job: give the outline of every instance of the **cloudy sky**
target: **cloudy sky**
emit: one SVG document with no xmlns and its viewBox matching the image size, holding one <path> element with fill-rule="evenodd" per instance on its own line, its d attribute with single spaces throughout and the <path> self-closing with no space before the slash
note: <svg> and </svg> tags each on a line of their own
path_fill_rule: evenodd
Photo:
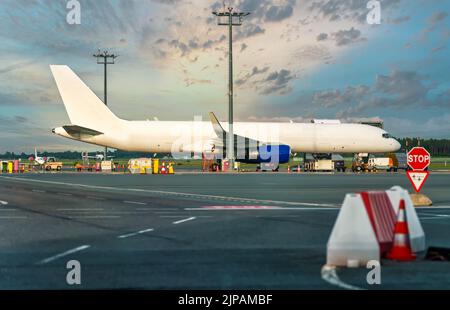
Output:
<svg viewBox="0 0 450 310">
<path fill-rule="evenodd" d="M 68 64 L 102 98 L 102 68 L 91 55 L 100 47 L 121 55 L 109 72 L 109 105 L 115 113 L 125 119 L 193 120 L 195 115 L 202 115 L 206 120 L 208 111 L 214 111 L 224 121 L 227 117 L 227 28 L 217 26 L 211 12 L 230 5 L 252 13 L 245 20 L 243 26 L 235 29 L 235 118 L 239 120 L 307 121 L 312 118 L 337 118 L 349 121 L 363 118 L 384 120 L 386 129 L 396 136 L 410 136 L 450 138 L 450 2 L 445 0 L 381 0 L 381 25 L 369 25 L 366 20 L 368 0 L 110 0 L 81 0 L 81 25 L 69 25 L 66 21 L 68 0 L 1 0 L 0 8 L 0 151 L 31 152 L 36 145 L 40 150 L 92 149 L 85 145 L 51 135 L 51 128 L 70 123 L 49 70 L 48 64 Z"/>
</svg>

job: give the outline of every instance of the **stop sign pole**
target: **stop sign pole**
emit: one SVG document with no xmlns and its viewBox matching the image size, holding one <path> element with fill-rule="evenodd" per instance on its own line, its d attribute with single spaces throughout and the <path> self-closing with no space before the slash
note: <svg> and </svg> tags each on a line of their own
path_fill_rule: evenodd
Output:
<svg viewBox="0 0 450 310">
<path fill-rule="evenodd" d="M 429 166 L 431 161 L 431 157 L 429 153 L 425 148 L 421 147 L 415 147 L 409 151 L 407 155 L 407 162 L 408 166 L 413 170 L 407 171 L 407 175 L 416 192 L 419 193 L 422 187 L 429 176 L 429 171 L 425 171 Z"/>
</svg>

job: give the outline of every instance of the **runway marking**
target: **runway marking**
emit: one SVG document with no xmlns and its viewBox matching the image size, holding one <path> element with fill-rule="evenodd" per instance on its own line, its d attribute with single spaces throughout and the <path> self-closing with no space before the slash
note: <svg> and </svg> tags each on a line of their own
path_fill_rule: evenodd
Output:
<svg viewBox="0 0 450 310">
<path fill-rule="evenodd" d="M 186 216 L 187 215 L 162 215 L 158 217 L 162 218 L 178 218 Z M 214 216 L 197 216 L 197 218 L 211 218 Z"/>
<path fill-rule="evenodd" d="M 340 280 L 339 276 L 337 274 L 336 267 L 334 266 L 330 266 L 324 265 L 321 270 L 321 276 L 323 280 L 331 284 L 339 287 L 344 289 L 353 290 L 363 290 L 363 289 L 346 283 Z"/>
<path fill-rule="evenodd" d="M 4 206 L 9 204 L 8 203 L 7 201 L 1 201 L 0 199 L 0 205 Z"/>
<path fill-rule="evenodd" d="M 173 211 L 171 212 L 176 211 L 180 211 L 180 209 L 176 208 L 166 208 L 162 209 L 154 208 L 137 208 L 134 210 L 141 211 L 153 211 L 157 212 L 158 211 L 160 212 L 165 211 L 167 210 L 168 212 Z"/>
<path fill-rule="evenodd" d="M 86 196 L 86 198 L 90 199 L 99 200 L 107 200 L 105 198 L 99 197 L 90 196 Z"/>
<path fill-rule="evenodd" d="M 1 208 L 0 211 L 8 212 L 13 211 L 19 211 L 17 209 L 7 208 Z"/>
<path fill-rule="evenodd" d="M 431 213 L 419 213 L 419 217 L 421 215 L 427 215 L 435 217 L 450 217 L 450 215 L 437 214 Z"/>
<path fill-rule="evenodd" d="M 105 209 L 101 208 L 90 208 L 92 209 L 88 208 L 66 208 L 64 209 L 56 209 L 59 211 L 102 211 Z"/>
<path fill-rule="evenodd" d="M 58 195 L 63 196 L 73 196 L 73 194 L 67 193 L 57 193 Z"/>
<path fill-rule="evenodd" d="M 27 217 L 25 216 L 0 216 L 0 219 L 27 219 Z"/>
<path fill-rule="evenodd" d="M 253 210 L 272 209 L 280 209 L 283 207 L 269 206 L 206 206 L 201 208 L 204 208 L 202 209 L 219 210 L 231 210 L 229 209 L 236 210 Z"/>
<path fill-rule="evenodd" d="M 148 214 L 152 212 L 144 211 L 105 211 L 107 212 L 99 211 L 91 211 L 87 212 L 77 211 L 73 211 L 76 213 L 80 213 L 93 214 L 98 213 L 110 215 L 137 215 Z"/>
<path fill-rule="evenodd" d="M 437 219 L 444 219 L 449 217 L 419 217 L 420 220 L 424 220 Z"/>
<path fill-rule="evenodd" d="M 118 236 L 117 238 L 122 239 L 131 237 L 135 236 L 149 232 L 151 232 L 155 230 L 152 228 L 149 229 L 142 230 L 134 233 L 131 233 Z"/>
<path fill-rule="evenodd" d="M 307 211 L 338 211 L 339 209 L 340 208 L 320 207 L 313 208 L 309 207 L 278 207 L 256 208 L 252 207 L 246 208 L 245 206 L 240 208 L 227 208 L 227 206 L 214 206 L 212 207 L 189 208 L 185 208 L 184 210 L 189 211 L 269 211 L 273 210 L 278 211 L 286 211 L 290 210 Z"/>
<path fill-rule="evenodd" d="M 173 224 L 177 225 L 178 224 L 185 223 L 183 222 L 191 221 L 196 219 L 196 217 L 191 217 L 177 221 L 173 222 Z"/>
<path fill-rule="evenodd" d="M 84 219 L 82 218 L 89 219 L 100 219 L 105 218 L 103 219 L 112 218 L 120 218 L 120 216 L 110 216 L 106 215 L 92 216 L 88 215 L 84 216 L 79 215 L 81 216 L 69 216 L 70 218 L 77 219 Z"/>
<path fill-rule="evenodd" d="M 441 209 L 450 209 L 450 206 L 429 206 L 425 207 L 415 207 L 415 209 L 417 209 L 422 210 L 422 209 L 426 210 Z"/>
<path fill-rule="evenodd" d="M 281 218 L 279 219 L 288 218 L 298 218 L 301 216 L 297 215 L 286 215 L 272 216 L 268 215 L 270 216 L 256 216 L 256 218 Z"/>
<path fill-rule="evenodd" d="M 142 202 L 128 201 L 122 201 L 127 204 L 143 205 L 147 205 L 147 203 Z"/>
<path fill-rule="evenodd" d="M 49 263 L 58 259 L 75 253 L 86 249 L 90 247 L 90 245 L 83 245 L 78 247 L 67 251 L 50 257 L 44 259 L 36 263 L 38 265 L 43 265 Z"/>
<path fill-rule="evenodd" d="M 45 193 L 47 192 L 43 190 L 39 190 L 33 189 L 32 192 L 39 193 Z"/>
<path fill-rule="evenodd" d="M 261 204 L 265 203 L 270 204 L 293 205 L 299 205 L 315 207 L 340 207 L 340 205 L 315 203 L 303 202 L 281 201 L 273 200 L 255 199 L 247 198 L 231 197 L 210 195 L 200 194 L 184 193 L 169 191 L 164 191 L 141 189 L 104 186 L 90 185 L 74 183 L 61 182 L 40 180 L 28 178 L 20 178 L 14 177 L 0 176 L 2 178 L 16 181 L 21 182 L 32 182 L 49 184 L 81 187 L 83 188 L 96 189 L 119 191 L 140 192 L 157 194 L 160 195 L 167 195 L 187 197 L 205 199 L 226 199 L 230 201 L 244 201 L 248 203 Z"/>
</svg>

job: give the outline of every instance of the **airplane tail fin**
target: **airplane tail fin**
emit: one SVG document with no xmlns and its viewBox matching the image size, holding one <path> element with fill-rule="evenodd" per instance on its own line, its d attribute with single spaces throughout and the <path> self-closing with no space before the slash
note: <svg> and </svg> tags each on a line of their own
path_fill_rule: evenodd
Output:
<svg viewBox="0 0 450 310">
<path fill-rule="evenodd" d="M 83 127 L 90 128 L 101 131 L 104 131 L 118 123 L 121 120 L 115 116 L 85 83 L 67 66 L 63 65 L 51 65 L 50 67 L 68 115 L 72 124 Z"/>
</svg>

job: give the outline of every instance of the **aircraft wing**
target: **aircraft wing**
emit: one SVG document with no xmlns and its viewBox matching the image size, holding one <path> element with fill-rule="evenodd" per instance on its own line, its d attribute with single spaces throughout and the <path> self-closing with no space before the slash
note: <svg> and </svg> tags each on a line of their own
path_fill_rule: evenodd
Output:
<svg viewBox="0 0 450 310">
<path fill-rule="evenodd" d="M 212 125 L 218 139 L 220 139 L 225 146 L 226 143 L 226 137 L 228 133 L 222 126 L 213 112 L 210 112 L 209 114 Z M 240 140 L 245 141 L 246 144 L 257 145 L 262 145 L 267 143 L 265 142 L 256 140 L 246 137 L 234 134 L 235 139 L 233 140 L 237 141 Z"/>
<path fill-rule="evenodd" d="M 235 143 L 234 152 L 236 157 L 241 161 L 250 163 L 253 162 L 268 161 L 272 159 L 275 154 L 278 157 L 277 162 L 288 162 L 290 157 L 291 151 L 290 146 L 282 143 L 268 143 L 270 142 L 256 140 L 248 137 L 237 135 L 235 133 L 234 138 Z M 213 140 L 214 145 L 213 148 L 215 153 L 222 153 L 224 159 L 226 156 L 227 137 L 228 133 L 222 126 L 213 112 L 209 113 L 212 126 L 216 136 Z"/>
</svg>

